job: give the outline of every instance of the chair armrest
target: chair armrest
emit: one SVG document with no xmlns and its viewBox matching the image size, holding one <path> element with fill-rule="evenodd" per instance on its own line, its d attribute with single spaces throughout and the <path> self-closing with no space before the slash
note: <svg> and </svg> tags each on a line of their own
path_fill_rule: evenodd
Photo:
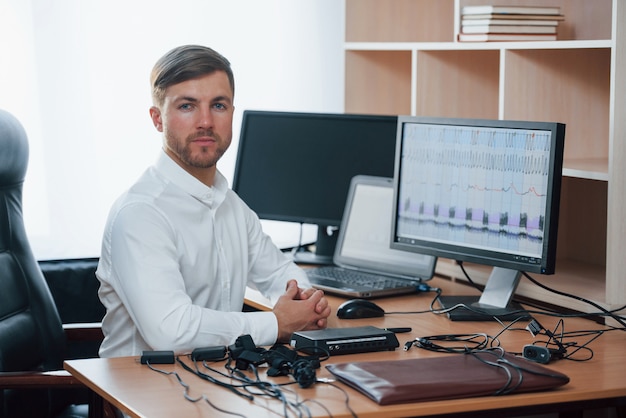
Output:
<svg viewBox="0 0 626 418">
<path fill-rule="evenodd" d="M 83 386 L 79 381 L 68 372 L 64 370 L 57 371 L 37 372 L 30 371 L 22 372 L 0 372 L 0 389 L 26 389 L 49 388 L 65 388 Z"/>
<path fill-rule="evenodd" d="M 25 389 L 48 388 L 66 388 L 84 386 L 79 381 L 68 372 L 64 370 L 57 370 L 44 372 L 32 371 L 6 372 L 0 372 L 0 389 Z M 100 323 L 74 323 L 70 324 L 62 324 L 68 341 L 102 341 L 103 335 Z"/>
<path fill-rule="evenodd" d="M 63 328 L 65 332 L 68 341 L 102 341 L 104 337 L 102 332 L 101 323 L 71 323 L 69 324 L 63 324 Z"/>
</svg>

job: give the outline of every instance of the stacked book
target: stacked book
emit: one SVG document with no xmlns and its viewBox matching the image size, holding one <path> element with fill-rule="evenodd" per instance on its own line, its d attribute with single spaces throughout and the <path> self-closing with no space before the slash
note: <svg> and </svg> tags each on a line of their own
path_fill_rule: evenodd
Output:
<svg viewBox="0 0 626 418">
<path fill-rule="evenodd" d="M 462 8 L 461 29 L 457 39 L 462 42 L 509 41 L 548 41 L 557 39 L 557 30 L 559 22 L 565 20 L 558 7 L 530 6 L 467 6 Z"/>
</svg>

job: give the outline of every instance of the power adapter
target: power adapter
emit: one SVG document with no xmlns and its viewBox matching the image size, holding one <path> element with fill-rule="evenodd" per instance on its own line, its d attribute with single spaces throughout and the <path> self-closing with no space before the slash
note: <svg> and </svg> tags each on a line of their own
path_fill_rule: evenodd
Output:
<svg viewBox="0 0 626 418">
<path fill-rule="evenodd" d="M 213 346 L 209 347 L 198 348 L 194 349 L 191 354 L 191 358 L 193 361 L 216 360 L 220 360 L 226 357 L 226 346 Z"/>
<path fill-rule="evenodd" d="M 173 364 L 175 360 L 174 353 L 173 351 L 143 351 L 140 360 L 141 364 Z"/>
</svg>

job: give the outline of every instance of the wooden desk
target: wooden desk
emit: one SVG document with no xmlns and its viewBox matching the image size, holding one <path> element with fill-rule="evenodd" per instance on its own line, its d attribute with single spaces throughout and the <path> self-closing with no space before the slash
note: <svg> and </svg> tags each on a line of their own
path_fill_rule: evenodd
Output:
<svg viewBox="0 0 626 418">
<path fill-rule="evenodd" d="M 579 411 L 583 409 L 625 404 L 626 400 L 626 381 L 624 374 L 626 335 L 623 331 L 613 331 L 604 334 L 590 345 L 594 352 L 594 358 L 583 363 L 563 360 L 552 363 L 547 367 L 566 373 L 572 380 L 565 386 L 554 391 L 395 405 L 382 407 L 341 383 L 336 383 L 348 393 L 350 406 L 359 417 L 392 417 L 446 415 L 473 416 L 507 416 L 558 411 Z M 91 359 L 67 361 L 64 367 L 98 395 L 132 417 L 198 417 L 231 416 L 217 411 L 204 402 L 192 403 L 183 399 L 183 389 L 174 376 L 160 374 L 139 363 L 136 357 L 110 359 Z M 324 368 L 325 364 L 355 361 L 390 361 L 411 358 L 448 355 L 413 348 L 406 352 L 401 349 L 405 342 L 420 336 L 484 332 L 494 336 L 503 328 L 495 322 L 451 322 L 444 316 L 432 314 L 390 314 L 383 318 L 352 320 L 339 320 L 332 314 L 330 327 L 373 325 L 383 328 L 409 326 L 414 330 L 409 334 L 397 334 L 401 347 L 396 351 L 333 356 L 317 371 L 317 378 L 332 378 L 331 374 Z M 281 404 L 274 400 L 265 400 L 257 397 L 251 402 L 185 371 L 178 365 L 158 365 L 159 369 L 177 372 L 190 387 L 189 395 L 195 397 L 205 394 L 211 401 L 220 407 L 247 417 L 274 417 L 283 415 Z M 297 391 L 301 399 L 314 399 L 329 409 L 334 417 L 350 417 L 342 391 L 321 382 L 311 388 L 301 389 L 294 385 L 288 387 Z M 433 293 L 375 300 L 388 312 L 427 310 Z M 510 352 L 521 352 L 523 346 L 534 341 L 528 330 L 505 331 L 499 338 L 504 348 Z M 470 294 L 472 289 L 436 277 L 430 285 L 443 288 L 446 294 Z M 591 321 L 579 319 L 565 319 L 565 331 L 599 329 L 603 327 Z M 312 416 L 329 416 L 328 411 L 315 403 L 308 403 Z M 556 324 L 557 318 L 537 317 L 544 326 L 550 329 Z M 250 293 L 248 302 L 258 307 L 265 306 L 263 300 Z M 329 297 L 334 310 L 344 299 Z M 273 378 L 276 383 L 288 382 L 290 377 Z M 581 337 L 578 342 L 585 342 L 587 337 Z M 217 367 L 223 370 L 222 363 L 217 363 Z M 525 322 L 517 328 L 524 328 Z"/>
</svg>

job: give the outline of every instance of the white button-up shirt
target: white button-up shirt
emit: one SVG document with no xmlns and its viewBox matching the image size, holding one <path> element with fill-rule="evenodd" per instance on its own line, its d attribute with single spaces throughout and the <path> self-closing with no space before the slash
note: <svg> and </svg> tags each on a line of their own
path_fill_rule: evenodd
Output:
<svg viewBox="0 0 626 418">
<path fill-rule="evenodd" d="M 284 293 L 287 280 L 296 279 L 301 287 L 310 287 L 306 274 L 282 253 L 263 232 L 258 217 L 229 187 L 224 177 L 218 171 L 213 187 L 208 187 L 189 174 L 162 152 L 156 164 L 148 169 L 131 189 L 119 198 L 111 209 L 104 233 L 101 257 L 96 274 L 101 283 L 99 296 L 107 311 L 102 324 L 105 337 L 100 349 L 100 357 L 139 355 L 144 350 L 173 350 L 178 353 L 185 353 L 199 347 L 232 344 L 239 335 L 249 334 L 257 345 L 272 345 L 278 336 L 277 319 L 272 312 L 241 312 L 246 285 L 257 289 L 273 302 Z"/>
</svg>

